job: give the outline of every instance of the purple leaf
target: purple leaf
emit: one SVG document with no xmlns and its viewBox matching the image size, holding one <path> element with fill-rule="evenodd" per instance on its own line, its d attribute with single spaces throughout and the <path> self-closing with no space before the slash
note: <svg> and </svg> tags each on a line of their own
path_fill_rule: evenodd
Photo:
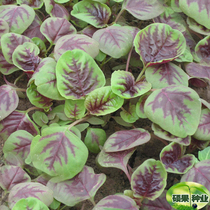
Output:
<svg viewBox="0 0 210 210">
<path fill-rule="evenodd" d="M 189 84 L 195 87 L 202 88 L 204 88 L 208 86 L 208 83 L 202 79 L 197 78 L 193 78 L 193 77 L 189 79 Z"/>
<path fill-rule="evenodd" d="M 114 58 L 119 58 L 127 54 L 130 50 L 132 46 L 133 42 L 133 38 L 131 33 L 129 29 L 125 26 L 109 26 L 106 28 L 98 30 L 94 33 L 93 38 L 95 40 L 99 43 L 99 49 L 104 53 Z"/>
<path fill-rule="evenodd" d="M 177 136 L 175 136 L 163 129 L 159 126 L 158 125 L 153 123 L 152 126 L 152 130 L 153 130 L 155 135 L 161 138 L 166 140 L 175 142 L 180 144 L 186 146 L 190 145 L 191 141 L 191 136 L 188 136 L 184 138 L 181 138 Z"/>
<path fill-rule="evenodd" d="M 117 168 L 123 171 L 124 171 L 128 178 L 129 177 L 130 177 L 127 167 L 127 164 L 130 157 L 131 157 L 135 150 L 135 148 L 133 148 L 128 150 L 117 152 L 115 152 L 107 153 L 103 150 L 102 149 L 97 158 L 97 162 L 103 167 L 112 167 Z"/>
<path fill-rule="evenodd" d="M 137 97 L 147 92 L 151 89 L 151 84 L 147 82 L 137 81 L 135 81 L 135 79 L 132 73 L 118 70 L 113 72 L 111 78 L 111 87 L 113 92 L 119 96 L 127 99 Z"/>
<path fill-rule="evenodd" d="M 14 72 L 19 70 L 18 67 L 14 66 L 16 65 L 11 64 L 6 61 L 1 49 L 0 50 L 0 72 L 5 75 L 8 75 Z"/>
<path fill-rule="evenodd" d="M 17 130 L 9 136 L 9 137 L 4 144 L 3 150 L 4 154 L 4 156 L 8 156 L 7 154 L 11 155 L 12 154 L 13 154 L 18 157 L 25 162 L 25 160 L 28 156 L 30 152 L 30 148 L 31 142 L 33 138 L 33 137 L 31 134 L 24 130 Z"/>
<path fill-rule="evenodd" d="M 54 198 L 62 203 L 63 203 L 68 206 L 73 206 L 80 202 L 88 199 L 90 200 L 94 200 L 94 197 L 99 188 L 102 186 L 106 179 L 106 175 L 104 174 L 95 174 L 92 168 L 87 166 L 84 166 L 83 170 L 76 176 L 72 179 L 57 183 L 57 184 L 50 181 L 48 182 L 47 187 L 49 187 L 54 193 Z"/>
<path fill-rule="evenodd" d="M 80 99 L 84 99 L 86 95 L 92 91 L 105 85 L 105 76 L 92 57 L 83 51 L 78 49 L 73 49 L 75 50 L 65 52 L 59 59 L 57 63 L 56 70 L 56 74 L 58 89 L 61 95 L 67 99 L 74 99 L 72 100 Z"/>
<path fill-rule="evenodd" d="M 80 2 L 79 2 L 73 6 L 73 10 L 71 11 L 71 15 L 92 25 L 97 28 L 102 28 L 106 26 L 108 22 L 111 15 L 111 11 L 109 7 L 105 4 L 91 0 L 84 0 Z"/>
<path fill-rule="evenodd" d="M 9 25 L 7 23 L 4 19 L 0 19 L 0 37 L 4 34 L 9 32 Z"/>
<path fill-rule="evenodd" d="M 33 21 L 35 17 L 35 13 L 33 9 L 27 5 L 18 6 L 14 5 L 5 5 L 0 7 L 0 18 L 4 19 L 8 24 L 10 29 L 10 32 L 13 32 L 19 34 L 23 33 L 29 26 Z"/>
<path fill-rule="evenodd" d="M 15 204 L 18 201 L 23 198 L 33 197 L 38 199 L 44 203 L 48 206 L 52 203 L 53 199 L 53 191 L 43 185 L 38 183 L 34 183 L 30 182 L 31 183 L 21 183 L 14 186 L 10 192 L 8 199 L 8 202 L 11 209 Z"/>
<path fill-rule="evenodd" d="M 122 10 L 126 10 L 131 14 L 138 19 L 142 20 L 146 20 L 151 19 L 158 16 L 159 15 L 163 12 L 164 12 L 164 9 L 163 2 L 157 0 L 153 1 L 141 0 L 125 0 L 123 1 Z"/>
<path fill-rule="evenodd" d="M 13 64 L 12 57 L 12 55 L 14 51 L 18 45 L 22 45 L 25 42 L 32 42 L 28 37 L 21 35 L 13 33 L 6 33 L 8 34 L 4 34 L 1 38 L 1 43 L 2 51 L 6 61 L 11 64 Z"/>
<path fill-rule="evenodd" d="M 46 11 L 51 17 L 55 17 L 64 18 L 68 20 L 70 19 L 70 15 L 66 8 L 62 5 L 55 3 L 54 0 L 45 0 L 44 2 Z"/>
<path fill-rule="evenodd" d="M 68 130 L 66 126 L 58 127 L 60 126 L 52 126 L 42 130 L 42 136 L 37 136 L 33 139 L 30 151 L 30 155 L 33 165 L 38 169 L 44 172 L 53 177 L 51 181 L 54 182 L 58 182 L 63 181 L 69 179 L 73 177 L 81 171 L 84 166 L 88 156 L 88 151 L 86 147 L 82 141 L 78 137 Z"/>
<path fill-rule="evenodd" d="M 136 129 L 118 131 L 113 134 L 107 139 L 103 148 L 105 152 L 115 152 L 127 150 L 143 144 L 149 141 L 151 137 L 149 133 L 145 130 L 140 128 L 136 128 Z"/>
<path fill-rule="evenodd" d="M 109 196 L 108 196 L 99 201 L 95 207 L 94 206 L 93 210 L 101 210 L 110 209 L 129 210 L 139 210 L 139 208 L 136 204 L 134 200 L 127 196 L 123 195 L 111 195 Z"/>
<path fill-rule="evenodd" d="M 30 182 L 31 180 L 30 176 L 21 168 L 16 166 L 11 166 L 5 165 L 7 166 L 2 166 L 0 169 L 0 185 L 3 189 L 4 190 L 9 191 L 17 184 L 21 183 Z"/>
<path fill-rule="evenodd" d="M 204 186 L 210 191 L 210 160 L 204 160 L 195 164 L 187 173 L 183 175 L 180 182 L 195 182 L 200 184 Z"/>
<path fill-rule="evenodd" d="M 176 65 L 171 62 L 167 63 L 166 63 L 154 65 L 147 68 L 145 73 L 146 79 L 147 81 L 151 83 L 153 88 L 156 89 L 158 89 L 166 87 L 170 85 L 179 85 L 188 86 L 188 76 L 180 67 Z"/>
<path fill-rule="evenodd" d="M 177 30 L 181 32 L 183 32 L 187 29 L 186 28 L 187 25 L 185 21 L 179 13 L 175 12 L 170 8 L 169 7 L 165 9 L 165 12 L 164 12 L 159 16 L 155 18 L 154 17 L 154 22 L 157 23 L 163 23 L 168 24 L 172 28 Z"/>
<path fill-rule="evenodd" d="M 12 57 L 13 63 L 20 69 L 27 72 L 35 71 L 35 70 L 40 62 L 41 62 L 41 58 L 38 56 L 40 52 L 38 46 L 33 43 L 27 42 L 26 42 L 21 45 L 17 46 L 17 47 L 14 51 Z"/>
<path fill-rule="evenodd" d="M 47 186 L 48 181 L 52 178 L 52 177 L 44 173 L 40 175 L 35 179 L 32 181 L 35 181 L 45 186 Z"/>
<path fill-rule="evenodd" d="M 105 115 L 114 112 L 120 108 L 123 105 L 124 101 L 125 100 L 113 93 L 110 86 L 105 86 L 107 87 L 98 88 L 94 90 L 89 94 L 85 100 L 85 106 L 88 111 L 93 115 Z"/>
<path fill-rule="evenodd" d="M 159 63 L 165 63 L 170 61 L 178 57 L 182 54 L 184 53 L 186 46 L 186 42 L 184 37 L 182 33 L 176 30 L 171 28 L 169 25 L 161 23 L 153 23 L 155 24 L 151 24 L 139 32 L 136 36 L 134 42 L 135 49 L 137 53 L 141 56 L 141 59 L 146 67 Z"/>
<path fill-rule="evenodd" d="M 205 63 L 195 63 L 193 62 L 186 65 L 186 71 L 190 76 L 195 77 L 202 78 L 210 80 L 210 65 Z"/>
<path fill-rule="evenodd" d="M 40 31 L 40 27 L 42 23 L 42 22 L 37 14 L 36 16 L 35 14 L 35 17 L 33 21 L 29 27 L 24 31 L 23 35 L 28 37 L 30 38 L 37 37 L 44 41 L 45 39 L 45 38 L 41 32 Z"/>
<path fill-rule="evenodd" d="M 210 110 L 206 108 L 207 109 L 202 109 L 201 111 L 201 115 L 199 124 L 197 129 L 193 136 L 195 138 L 198 140 L 206 140 L 206 141 L 210 140 Z"/>
<path fill-rule="evenodd" d="M 198 140 L 192 137 L 191 144 L 194 148 L 198 148 L 199 150 L 203 150 L 204 149 L 208 146 L 210 141 L 206 141 Z"/>
<path fill-rule="evenodd" d="M 153 159 L 148 159 L 142 163 L 134 172 L 132 175 L 131 180 L 131 187 L 134 193 L 134 196 L 138 198 L 146 198 L 150 200 L 153 200 L 159 197 L 162 193 L 166 186 L 167 174 L 167 173 L 162 163 Z"/>
<path fill-rule="evenodd" d="M 17 0 L 17 4 L 23 5 L 24 4 L 25 4 L 29 6 L 34 9 L 40 9 L 43 5 L 43 0 Z"/>
<path fill-rule="evenodd" d="M 176 86 L 172 85 L 165 88 L 159 90 L 155 90 L 147 99 L 144 108 L 146 114 L 149 119 L 160 126 L 160 127 L 174 135 L 179 136 L 177 137 L 184 138 L 188 135 L 193 135 L 195 132 L 199 123 L 199 119 L 201 111 L 201 103 L 198 95 L 195 91 L 190 88 L 183 86 Z"/>
<path fill-rule="evenodd" d="M 18 130 L 24 130 L 32 134 L 32 135 L 36 135 L 40 132 L 39 131 L 37 127 L 29 117 L 27 113 L 24 111 L 15 111 L 10 114 L 10 115 L 0 122 L 0 135 L 4 137 L 5 140 L 13 133 Z"/>
<path fill-rule="evenodd" d="M 210 36 L 206 36 L 206 37 L 198 42 L 195 48 L 195 51 L 199 59 L 203 61 L 204 62 L 205 62 L 209 63 L 210 59 Z"/>
<path fill-rule="evenodd" d="M 141 209 L 144 210 L 174 210 L 174 208 L 172 208 L 166 199 L 166 190 L 164 190 L 162 194 L 159 197 L 154 200 L 144 199 L 142 203 Z"/>
<path fill-rule="evenodd" d="M 0 121 L 2 120 L 12 113 L 17 107 L 19 102 L 19 98 L 17 94 L 15 89 L 11 86 L 7 85 L 4 85 L 0 86 Z"/>
<path fill-rule="evenodd" d="M 46 37 L 49 42 L 55 44 L 59 38 L 63 37 L 65 35 L 76 34 L 77 32 L 75 28 L 70 22 L 63 18 L 53 17 L 49 18 L 47 18 L 42 24 L 40 30 L 42 34 Z"/>
<path fill-rule="evenodd" d="M 90 37 L 91 39 L 93 35 L 98 29 L 90 25 L 89 25 L 82 30 L 82 34 L 83 34 Z"/>
<path fill-rule="evenodd" d="M 189 169 L 193 167 L 195 161 L 194 156 L 193 154 L 184 155 L 184 146 L 177 143 L 173 142 L 163 148 L 160 154 L 160 158 L 167 172 L 179 174 L 185 174 Z"/>
<path fill-rule="evenodd" d="M 57 42 L 54 49 L 54 55 L 57 61 L 59 59 L 62 54 L 69 50 L 78 49 L 82 50 L 86 52 L 92 57 L 96 57 L 99 52 L 99 44 L 93 39 L 87 36 L 80 34 L 77 34 L 73 35 L 66 35 L 61 37 Z"/>
<path fill-rule="evenodd" d="M 0 3 L 1 5 L 5 5 L 16 4 L 16 0 L 0 0 Z"/>
</svg>

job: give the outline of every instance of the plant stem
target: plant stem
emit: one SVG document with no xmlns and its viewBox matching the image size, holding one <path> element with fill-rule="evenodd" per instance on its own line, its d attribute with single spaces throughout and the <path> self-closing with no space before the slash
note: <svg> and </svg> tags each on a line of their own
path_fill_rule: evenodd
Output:
<svg viewBox="0 0 210 210">
<path fill-rule="evenodd" d="M 25 75 L 25 73 L 22 73 L 19 77 L 18 76 L 14 82 L 14 85 L 16 85 L 16 84 L 19 80 L 19 79 Z"/>
<path fill-rule="evenodd" d="M 124 9 L 121 9 L 121 10 L 118 14 L 114 22 L 116 23 L 117 22 L 119 18 L 122 14 L 124 11 Z"/>
<path fill-rule="evenodd" d="M 63 210 L 66 206 L 65 204 L 60 210 Z"/>
<path fill-rule="evenodd" d="M 75 121 L 69 125 L 68 130 L 69 130 L 74 126 L 80 123 L 81 122 L 82 122 L 88 119 L 90 116 L 88 113 L 87 115 L 80 119 Z"/>
<path fill-rule="evenodd" d="M 83 203 L 81 210 L 84 210 L 85 208 L 85 203 Z"/>
<path fill-rule="evenodd" d="M 133 46 L 132 46 L 128 55 L 126 66 L 126 71 L 128 71 L 129 67 L 130 60 L 133 48 Z"/>
<path fill-rule="evenodd" d="M 16 91 L 26 92 L 26 89 L 20 88 L 15 88 Z"/>
<path fill-rule="evenodd" d="M 33 110 L 40 109 L 44 110 L 41 108 L 36 107 L 32 107 L 28 109 L 27 108 L 26 113 L 28 113 Z"/>
<path fill-rule="evenodd" d="M 46 56 L 52 47 L 53 45 L 53 43 L 54 42 L 50 43 L 50 45 L 46 51 Z"/>
<path fill-rule="evenodd" d="M 161 142 L 167 146 L 169 144 L 167 142 L 154 134 L 151 134 L 152 137 L 157 139 L 161 141 Z"/>
<path fill-rule="evenodd" d="M 136 80 L 137 81 L 139 81 L 144 73 L 147 67 L 147 66 L 148 65 L 144 66 L 142 70 Z"/>
<path fill-rule="evenodd" d="M 96 204 L 93 198 L 92 197 L 89 199 L 93 205 L 94 207 Z"/>
</svg>

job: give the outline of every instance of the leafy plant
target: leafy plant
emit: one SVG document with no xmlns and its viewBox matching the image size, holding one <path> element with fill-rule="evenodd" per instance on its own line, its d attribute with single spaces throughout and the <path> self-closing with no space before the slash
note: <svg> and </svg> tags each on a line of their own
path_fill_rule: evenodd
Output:
<svg viewBox="0 0 210 210">
<path fill-rule="evenodd" d="M 72 207 L 86 200 L 90 200 L 93 210 L 133 209 L 172 209 L 165 198 L 169 173 L 182 175 L 180 182 L 194 181 L 203 185 L 210 191 L 209 177 L 210 165 L 209 145 L 210 137 L 210 104 L 199 96 L 194 87 L 207 87 L 210 79 L 210 42 L 209 1 L 143 0 L 40 0 L 36 1 L 22 0 L 0 0 L 0 72 L 5 81 L 0 87 L 0 137 L 4 140 L 3 155 L 4 165 L 0 167 L 0 186 L 5 192 L 5 203 L 0 208 L 5 209 L 63 209 L 67 206 Z M 95 174 L 93 169 L 100 170 L 101 167 L 113 167 L 122 170 L 128 178 L 130 188 L 119 194 L 109 195 L 96 202 L 94 198 L 97 192 L 107 179 L 105 173 Z M 154 138 L 162 141 L 165 145 L 160 152 L 160 160 L 150 157 L 134 167 L 128 160 L 135 160 L 136 151 Z M 90 155 L 96 157 L 96 165 L 92 168 L 86 165 Z M 20 110 L 20 101 L 30 101 L 29 109 Z M 116 129 L 106 130 L 113 122 L 117 125 Z M 144 119 L 148 119 L 148 126 L 141 126 Z M 13 83 L 9 82 L 13 77 L 17 77 Z M 151 150 L 156 151 L 156 146 Z M 86 209 L 84 203 L 82 209 Z"/>
</svg>

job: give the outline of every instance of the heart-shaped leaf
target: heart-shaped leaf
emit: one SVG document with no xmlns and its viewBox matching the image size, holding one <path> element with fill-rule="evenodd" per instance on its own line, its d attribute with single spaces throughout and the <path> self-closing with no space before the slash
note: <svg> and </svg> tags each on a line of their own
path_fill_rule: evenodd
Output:
<svg viewBox="0 0 210 210">
<path fill-rule="evenodd" d="M 97 158 L 97 162 L 103 167 L 112 167 L 117 168 L 123 171 L 124 171 L 128 178 L 130 177 L 127 167 L 128 161 L 134 152 L 135 150 L 135 148 L 133 148 L 128 150 L 117 152 L 115 152 L 107 153 L 103 150 L 102 149 Z"/>
<path fill-rule="evenodd" d="M 0 7 L 0 18 L 4 19 L 9 25 L 10 31 L 18 34 L 22 34 L 29 26 L 33 21 L 35 17 L 35 13 L 33 9 L 27 5 L 23 4 L 25 5 L 18 6 L 14 5 L 4 5 Z"/>
<path fill-rule="evenodd" d="M 159 64 L 148 67 L 145 72 L 146 80 L 151 83 L 153 88 L 158 89 L 166 87 L 170 85 L 179 85 L 188 86 L 188 75 L 178 66 L 170 62 L 169 63 Z"/>
<path fill-rule="evenodd" d="M 49 109 L 52 105 L 53 103 L 52 104 L 52 99 L 46 97 L 40 94 L 37 90 L 36 84 L 32 83 L 29 88 L 27 88 L 26 94 L 27 92 L 27 97 L 28 97 L 31 103 L 37 107 L 44 109 L 49 110 Z"/>
<path fill-rule="evenodd" d="M 14 206 L 12 209 L 13 210 L 20 210 L 18 209 L 25 210 L 29 210 L 27 209 L 34 210 L 39 210 L 37 209 L 44 210 L 49 210 L 49 209 L 43 202 L 38 199 L 34 197 L 29 197 L 27 198 L 23 198 L 18 201 Z"/>
<path fill-rule="evenodd" d="M 197 129 L 193 136 L 194 137 L 199 140 L 208 140 L 206 141 L 210 140 L 210 110 L 208 109 L 202 109 L 201 111 L 201 115 L 199 124 Z"/>
<path fill-rule="evenodd" d="M 192 168 L 195 162 L 194 155 L 190 154 L 186 155 L 184 155 L 184 150 L 183 145 L 178 144 L 178 143 L 173 142 L 163 148 L 160 154 L 160 158 L 167 172 L 180 174 L 184 174 L 191 168 Z"/>
<path fill-rule="evenodd" d="M 0 19 L 0 37 L 4 34 L 9 32 L 9 26 L 7 22 L 3 19 Z"/>
<path fill-rule="evenodd" d="M 207 147 L 203 150 L 202 151 L 198 151 L 198 157 L 200 161 L 205 160 L 209 160 L 210 158 L 210 146 Z"/>
<path fill-rule="evenodd" d="M 67 99 L 69 100 L 65 100 L 64 113 L 65 111 L 66 116 L 70 118 L 81 119 L 83 117 L 84 117 L 86 109 L 85 108 L 84 104 L 84 100 L 75 100 Z"/>
<path fill-rule="evenodd" d="M 204 160 L 195 164 L 187 173 L 183 175 L 180 182 L 196 182 L 204 186 L 210 191 L 210 160 Z"/>
<path fill-rule="evenodd" d="M 75 135 L 64 126 L 60 127 L 53 126 L 46 128 L 42 131 L 42 136 L 37 136 L 33 139 L 30 152 L 30 156 L 33 164 L 36 168 L 48 174 L 53 177 L 51 181 L 54 182 L 58 182 L 69 179 L 73 177 L 81 171 L 84 166 L 88 156 L 88 151 L 86 147 L 82 141 Z"/>
<path fill-rule="evenodd" d="M 15 90 L 12 86 L 7 85 L 3 85 L 1 86 L 0 87 L 0 121 L 2 120 L 12 113 L 17 107 L 19 102 L 19 98 Z"/>
<path fill-rule="evenodd" d="M 4 138 L 2 139 L 7 139 L 11 134 L 18 130 L 24 130 L 28 132 L 33 135 L 37 135 L 39 133 L 39 129 L 37 127 L 29 117 L 26 111 L 17 111 L 17 110 L 13 112 L 10 115 L 0 122 L 0 135 Z"/>
<path fill-rule="evenodd" d="M 190 76 L 195 77 L 202 78 L 210 80 L 210 65 L 205 63 L 195 63 L 193 62 L 186 65 L 186 71 Z"/>
<path fill-rule="evenodd" d="M 92 91 L 96 89 L 105 85 L 105 76 L 92 57 L 82 50 L 78 49 L 73 49 L 75 50 L 65 52 L 60 58 L 57 63 L 56 70 L 56 74 L 58 89 L 61 95 L 67 99 L 74 99 L 72 100 L 80 99 L 84 99 L 84 97 Z"/>
<path fill-rule="evenodd" d="M 166 186 L 167 174 L 167 173 L 162 163 L 153 159 L 148 159 L 142 163 L 134 172 L 132 175 L 131 180 L 131 187 L 134 193 L 134 196 L 140 198 L 146 198 L 150 200 L 153 200 L 159 197 L 162 193 Z"/>
<path fill-rule="evenodd" d="M 9 63 L 13 64 L 12 57 L 12 55 L 14 51 L 18 45 L 22 45 L 25 42 L 32 42 L 28 37 L 14 33 L 5 33 L 1 38 L 1 43 L 2 51 L 6 61 Z"/>
<path fill-rule="evenodd" d="M 33 73 L 37 67 L 41 60 L 42 59 L 38 56 L 40 52 L 39 48 L 34 43 L 26 42 L 21 45 L 17 46 L 17 47 L 14 51 L 12 55 L 12 60 L 15 65 L 20 69 L 24 70 L 24 71 L 28 72 L 32 71 Z"/>
<path fill-rule="evenodd" d="M 63 203 L 68 206 L 73 206 L 80 202 L 88 199 L 90 200 L 94 200 L 94 197 L 99 188 L 103 185 L 106 179 L 106 175 L 104 174 L 95 174 L 92 168 L 87 166 L 84 166 L 83 170 L 76 176 L 72 179 L 57 183 L 52 183 L 54 182 L 49 181 L 47 185 L 52 191 L 53 189 L 55 199 Z"/>
<path fill-rule="evenodd" d="M 114 58 L 119 58 L 127 54 L 130 50 L 133 44 L 133 39 L 132 35 L 130 31 L 127 27 L 123 26 L 113 25 L 115 26 L 109 26 L 103 29 L 98 30 L 94 33 L 93 38 L 95 40 L 99 43 L 99 49 L 104 53 Z"/>
<path fill-rule="evenodd" d="M 123 105 L 124 99 L 123 99 L 112 92 L 111 87 L 112 86 L 105 86 L 107 87 L 98 88 L 94 90 L 89 94 L 85 100 L 85 106 L 88 111 L 93 115 L 106 115 L 110 113 L 114 112 L 120 108 Z"/>
<path fill-rule="evenodd" d="M 174 135 L 179 137 L 184 138 L 188 135 L 193 135 L 198 127 L 201 110 L 201 102 L 199 101 L 199 97 L 197 93 L 193 90 L 187 87 L 183 86 L 176 86 L 172 85 L 165 88 L 159 90 L 155 90 L 147 99 L 144 108 L 146 114 L 149 119 L 160 126 L 160 127 Z"/>
<path fill-rule="evenodd" d="M 142 210 L 160 210 L 158 209 L 163 210 L 174 210 L 167 201 L 166 198 L 166 190 L 164 190 L 162 194 L 157 198 L 154 200 L 144 199 L 142 202 L 142 207 L 141 205 Z"/>
<path fill-rule="evenodd" d="M 149 66 L 160 63 L 165 63 L 170 61 L 178 57 L 183 53 L 184 53 L 186 46 L 186 42 L 184 37 L 182 33 L 177 30 L 173 29 L 168 25 L 163 23 L 153 23 L 155 24 L 151 24 L 139 32 L 136 36 L 134 40 L 134 44 L 136 52 L 141 56 L 141 60 L 143 61 L 144 65 L 148 67 Z"/>
<path fill-rule="evenodd" d="M 105 27 L 108 22 L 111 15 L 111 11 L 109 7 L 105 4 L 91 0 L 84 0 L 80 2 L 79 2 L 73 6 L 73 10 L 71 11 L 71 15 L 92 25 L 97 28 L 101 28 Z"/>
<path fill-rule="evenodd" d="M 175 142 L 180 144 L 186 146 L 190 145 L 191 141 L 191 136 L 188 136 L 184 138 L 182 138 L 175 136 L 161 128 L 161 127 L 154 123 L 152 125 L 152 130 L 153 130 L 155 135 L 161 138 L 166 140 Z"/>
<path fill-rule="evenodd" d="M 55 100 L 64 100 L 64 99 L 59 92 L 57 87 L 56 72 L 56 62 L 53 58 L 47 57 L 48 58 L 44 58 L 39 64 L 31 79 L 29 83 L 34 80 L 34 82 L 37 87 L 37 91 L 42 95 L 48 98 Z"/>
<path fill-rule="evenodd" d="M 3 190 L 9 191 L 17 184 L 21 183 L 30 182 L 31 180 L 30 176 L 21 168 L 16 166 L 12 166 L 7 165 L 0 167 L 0 185 Z"/>
<path fill-rule="evenodd" d="M 11 209 L 12 209 L 16 202 L 23 198 L 34 197 L 38 199 L 48 206 L 52 203 L 53 199 L 53 191 L 48 188 L 45 186 L 39 183 L 36 183 L 30 182 L 28 183 L 24 183 L 16 184 L 12 189 L 10 192 L 8 199 L 8 202 Z"/>
<path fill-rule="evenodd" d="M 155 1 L 139 0 L 124 0 L 122 7 L 122 10 L 126 10 L 131 14 L 138 19 L 142 20 L 146 20 L 151 19 L 158 16 L 159 15 L 164 11 L 163 1 L 153 0 Z"/>
<path fill-rule="evenodd" d="M 99 201 L 95 207 L 94 206 L 93 210 L 116 210 L 114 209 L 119 210 L 138 210 L 139 208 L 133 199 L 129 198 L 128 196 L 120 195 L 111 195 L 109 196 L 108 196 Z"/>
<path fill-rule="evenodd" d="M 131 72 L 123 71 L 118 70 L 113 73 L 112 72 L 111 81 L 111 87 L 113 92 L 119 96 L 127 99 L 137 97 L 147 92 L 151 89 L 151 84 L 147 82 L 139 81 L 135 81 L 135 79 Z"/>
<path fill-rule="evenodd" d="M 118 131 L 111 135 L 107 140 L 103 148 L 105 152 L 115 152 L 127 150 L 135 147 L 145 143 L 149 141 L 150 139 L 150 134 L 146 130 L 139 128 L 135 128 L 137 129 L 128 130 L 124 130 Z"/>
<path fill-rule="evenodd" d="M 67 20 L 65 18 L 51 17 L 52 18 L 47 18 L 42 24 L 40 30 L 42 34 L 46 37 L 49 42 L 55 44 L 59 38 L 63 37 L 65 35 L 76 34 L 77 32 L 74 26 Z"/>
<path fill-rule="evenodd" d="M 91 127 L 87 128 L 87 132 L 85 137 L 84 142 L 87 147 L 91 152 L 95 153 L 99 153 L 101 151 L 100 146 L 101 148 L 104 144 L 107 138 L 106 136 L 106 132 L 103 129 L 99 128 L 89 128 Z"/>
<path fill-rule="evenodd" d="M 3 150 L 4 154 L 4 157 L 6 157 L 12 154 L 13 154 L 18 157 L 24 162 L 25 162 L 25 160 L 29 154 L 30 152 L 30 148 L 31 142 L 33 138 L 33 137 L 31 134 L 24 130 L 17 130 L 9 136 L 9 137 L 4 144 Z"/>
<path fill-rule="evenodd" d="M 77 34 L 73 35 L 66 35 L 61 37 L 56 43 L 54 50 L 54 55 L 57 61 L 59 59 L 61 55 L 63 55 L 66 51 L 76 49 L 80 49 L 84 51 L 94 58 L 98 55 L 99 51 L 99 44 L 93 39 L 85 35 L 80 34 Z"/>
<path fill-rule="evenodd" d="M 180 0 L 179 2 L 179 6 L 182 11 L 183 12 L 188 16 L 192 18 L 197 22 L 201 24 L 210 29 L 210 24 L 208 20 L 209 16 L 210 16 L 210 12 L 208 2 L 209 4 L 208 0 L 195 0 L 191 1 L 187 0 Z M 205 7 L 202 5 L 206 5 Z"/>
</svg>

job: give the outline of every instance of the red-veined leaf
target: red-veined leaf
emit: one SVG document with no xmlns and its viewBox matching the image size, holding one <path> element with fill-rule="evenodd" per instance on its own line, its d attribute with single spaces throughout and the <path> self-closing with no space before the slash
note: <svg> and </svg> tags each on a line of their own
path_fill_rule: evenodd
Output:
<svg viewBox="0 0 210 210">
<path fill-rule="evenodd" d="M 29 6 L 34 9 L 40 9 L 43 5 L 43 0 L 17 0 L 17 4 L 22 5 L 24 4 Z"/>
<path fill-rule="evenodd" d="M 0 37 L 4 34 L 9 32 L 9 26 L 7 22 L 3 19 L 0 19 Z"/>
</svg>

